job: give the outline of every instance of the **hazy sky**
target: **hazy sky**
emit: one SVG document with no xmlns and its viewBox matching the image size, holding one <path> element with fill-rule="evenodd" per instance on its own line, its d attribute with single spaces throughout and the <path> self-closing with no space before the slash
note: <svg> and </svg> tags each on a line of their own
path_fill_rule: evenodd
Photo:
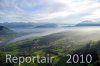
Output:
<svg viewBox="0 0 100 66">
<path fill-rule="evenodd" d="M 65 23 L 77 23 L 81 21 L 87 20 L 100 21 L 100 0 L 0 0 L 0 22 L 11 22 L 15 21 L 20 22 L 50 22 Z"/>
</svg>

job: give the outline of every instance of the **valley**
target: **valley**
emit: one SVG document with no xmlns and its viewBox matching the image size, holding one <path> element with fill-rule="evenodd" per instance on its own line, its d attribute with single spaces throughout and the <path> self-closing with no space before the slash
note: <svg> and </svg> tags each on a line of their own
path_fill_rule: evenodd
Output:
<svg viewBox="0 0 100 66">
<path fill-rule="evenodd" d="M 18 31 L 14 29 L 11 29 L 15 32 L 19 34 L 19 37 L 15 37 L 9 41 L 5 43 L 7 43 L 7 44 L 0 46 L 0 52 L 1 50 L 0 54 L 2 58 L 4 57 L 5 53 L 7 54 L 11 54 L 13 56 L 26 56 L 24 57 L 31 56 L 38 56 L 36 55 L 42 56 L 46 56 L 44 55 L 49 54 L 55 57 L 56 59 L 53 60 L 53 63 L 49 64 L 47 64 L 30 63 L 30 66 L 35 66 L 33 65 L 42 66 L 48 66 L 46 65 L 51 66 L 51 65 L 53 66 L 57 66 L 62 64 L 63 62 L 63 66 L 69 65 L 73 66 L 77 65 L 75 66 L 83 66 L 87 65 L 88 66 L 92 66 L 90 65 L 94 66 L 94 64 L 96 64 L 100 62 L 100 36 L 99 38 L 100 34 L 100 27 L 69 27 L 67 28 L 62 28 L 56 29 L 58 28 L 50 29 L 52 28 L 44 29 L 42 28 L 41 30 L 40 27 L 38 31 L 38 29 L 27 29 L 27 31 L 25 32 L 23 32 L 23 30 L 26 31 L 24 30 L 26 29 L 23 29 L 19 31 Z M 66 63 L 67 57 L 64 56 L 68 54 L 72 54 L 70 55 L 77 54 L 79 55 L 82 54 L 84 55 L 89 54 L 93 55 L 93 59 L 94 61 L 90 64 L 85 64 L 87 63 L 83 64 L 78 63 L 76 64 L 68 64 Z M 20 65 L 25 66 L 28 64 L 26 63 Z M 13 64 L 16 65 L 18 64 Z"/>
</svg>

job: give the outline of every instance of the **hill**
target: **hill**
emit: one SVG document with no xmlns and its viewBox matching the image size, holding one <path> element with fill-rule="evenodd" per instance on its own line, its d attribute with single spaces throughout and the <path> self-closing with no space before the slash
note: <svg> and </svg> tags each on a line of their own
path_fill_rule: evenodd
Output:
<svg viewBox="0 0 100 66">
<path fill-rule="evenodd" d="M 44 24 L 36 26 L 35 28 L 55 28 L 59 26 L 56 24 L 50 23 L 46 23 L 48 24 Z"/>
<path fill-rule="evenodd" d="M 31 51 L 36 52 L 38 53 L 41 49 L 42 53 L 48 54 L 46 53 L 51 54 L 58 56 L 59 57 L 60 55 L 60 59 L 56 66 L 61 65 L 62 63 L 64 64 L 61 66 L 71 66 L 69 65 L 63 63 L 65 62 L 67 61 L 63 58 L 61 57 L 68 54 L 77 54 L 81 55 L 79 54 L 85 54 L 83 55 L 89 54 L 93 55 L 93 64 L 95 63 L 96 65 L 96 61 L 99 61 L 100 62 L 98 59 L 98 58 L 100 54 L 100 43 L 99 39 L 100 39 L 98 36 L 100 35 L 100 32 L 92 32 L 91 34 L 91 32 L 87 34 L 85 32 L 81 32 L 77 30 L 73 31 L 67 31 L 53 34 L 45 36 L 35 39 L 27 41 L 24 42 L 23 40 L 23 45 L 21 44 L 19 44 L 20 49 L 21 48 L 20 50 L 22 50 L 22 53 L 24 51 L 32 53 L 33 52 Z M 81 65 L 76 65 L 79 66 L 83 66 Z M 83 65 L 85 66 L 84 63 Z M 72 66 L 74 66 L 73 64 Z M 95 34 L 97 35 L 94 35 Z M 28 49 L 25 49 L 26 48 Z"/>
<path fill-rule="evenodd" d="M 0 45 L 6 44 L 9 40 L 17 36 L 17 33 L 12 30 L 9 29 L 9 28 L 2 26 L 0 26 Z"/>
<path fill-rule="evenodd" d="M 15 32 L 3 26 L 0 26 L 0 35 L 6 35 L 15 33 Z"/>
<path fill-rule="evenodd" d="M 56 33 L 49 35 L 44 36 L 36 38 L 31 39 L 33 38 L 28 39 L 24 40 L 23 40 L 9 44 L 2 47 L 0 47 L 0 49 L 2 52 L 11 53 L 12 55 L 21 56 L 26 56 L 24 57 L 28 56 L 37 55 L 43 56 L 47 54 L 49 54 L 55 56 L 56 58 L 53 62 L 53 64 L 49 65 L 48 66 L 54 65 L 55 66 L 98 66 L 93 64 L 98 64 L 100 61 L 100 41 L 99 41 L 100 39 L 99 34 L 100 36 L 100 31 L 81 31 L 82 29 L 81 30 L 77 29 L 73 29 L 75 30 L 70 30 L 62 32 Z M 83 55 L 89 54 L 93 55 L 93 63 L 92 61 L 91 65 L 87 64 L 75 64 L 77 63 L 73 64 L 75 63 L 71 64 L 67 64 L 66 62 L 67 58 L 63 56 L 66 56 L 68 54 L 77 54 L 81 55 L 79 54 L 85 54 Z M 37 66 L 46 66 L 48 65 L 43 64 L 45 65 L 37 64 L 36 62 Z M 36 66 L 33 64 L 29 64 L 29 66 Z M 25 66 L 23 63 L 21 66 Z M 1 64 L 3 64 L 2 62 Z M 14 65 L 16 65 L 15 63 Z"/>
<path fill-rule="evenodd" d="M 54 23 L 39 23 L 29 22 L 25 23 L 27 22 L 3 22 L 5 23 L 0 23 L 1 26 L 4 26 L 10 28 L 51 28 L 58 27 L 58 25 Z"/>
<path fill-rule="evenodd" d="M 98 22 L 87 21 L 89 20 L 81 22 L 78 24 L 75 25 L 77 26 L 100 26 L 100 23 Z"/>
<path fill-rule="evenodd" d="M 3 22 L 5 23 L 0 23 L 1 26 L 4 26 L 10 28 L 27 28 L 34 27 L 35 23 L 30 23 L 32 22 L 27 23 L 21 22 L 9 22 L 11 23 L 7 22 Z"/>
</svg>

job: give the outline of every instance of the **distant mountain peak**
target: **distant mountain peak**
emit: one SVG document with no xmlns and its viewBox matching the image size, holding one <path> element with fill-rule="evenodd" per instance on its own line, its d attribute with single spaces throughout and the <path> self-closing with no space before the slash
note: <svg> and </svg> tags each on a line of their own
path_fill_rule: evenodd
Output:
<svg viewBox="0 0 100 66">
<path fill-rule="evenodd" d="M 16 33 L 12 30 L 10 30 L 10 29 L 3 26 L 0 26 L 0 35 L 5 35 L 10 34 L 14 34 Z"/>
<path fill-rule="evenodd" d="M 7 29 L 6 27 L 2 26 L 0 26 L 0 30 Z"/>
<path fill-rule="evenodd" d="M 77 24 L 76 26 L 100 26 L 100 23 L 99 22 L 95 22 L 87 20 L 85 21 L 83 21 Z"/>
<path fill-rule="evenodd" d="M 92 21 L 87 20 L 80 22 L 83 23 L 87 23 L 85 24 L 89 23 L 92 24 L 90 23 L 95 23 Z"/>
</svg>

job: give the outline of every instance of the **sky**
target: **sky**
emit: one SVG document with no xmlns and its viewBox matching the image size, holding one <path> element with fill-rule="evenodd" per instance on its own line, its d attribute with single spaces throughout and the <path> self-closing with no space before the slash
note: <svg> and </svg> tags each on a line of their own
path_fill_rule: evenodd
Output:
<svg viewBox="0 0 100 66">
<path fill-rule="evenodd" d="M 87 20 L 96 21 L 100 21 L 100 0 L 0 0 L 0 22 L 34 22 L 39 23 L 43 22 L 44 24 L 44 22 L 57 23 L 75 24 L 80 22 L 83 21 Z"/>
</svg>

